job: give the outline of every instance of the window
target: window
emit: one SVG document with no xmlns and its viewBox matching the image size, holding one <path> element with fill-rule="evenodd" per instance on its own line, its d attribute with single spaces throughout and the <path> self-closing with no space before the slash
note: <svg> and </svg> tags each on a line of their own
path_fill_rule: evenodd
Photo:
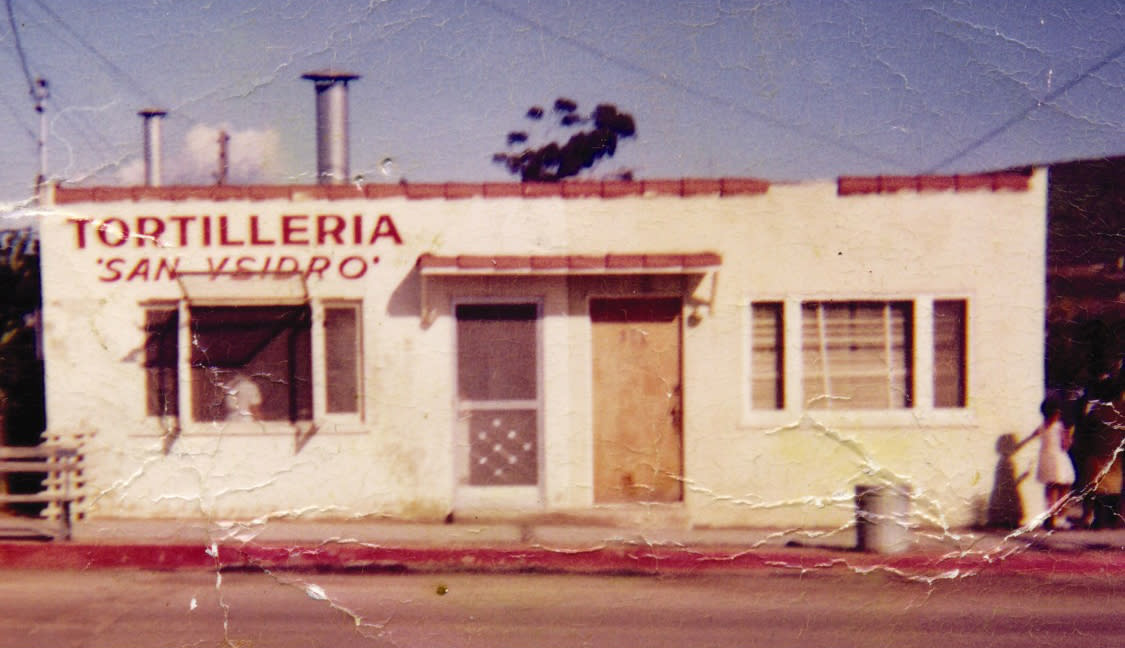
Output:
<svg viewBox="0 0 1125 648">
<path fill-rule="evenodd" d="M 785 313 L 796 313 L 796 304 L 779 301 L 755 301 L 750 304 L 749 407 L 754 412 L 800 407 L 823 410 L 897 410 L 916 408 L 953 409 L 966 407 L 968 399 L 967 368 L 968 301 L 963 299 L 936 299 L 919 309 L 923 321 L 915 321 L 915 302 L 906 300 L 801 301 L 799 318 L 786 319 Z M 932 400 L 928 383 L 921 391 L 926 402 L 916 403 L 915 372 L 927 372 L 918 378 L 932 384 Z M 916 331 L 918 340 L 932 341 L 932 349 L 915 349 Z M 789 391 L 799 394 L 786 393 L 787 371 L 794 377 L 788 381 Z M 792 342 L 799 337 L 799 353 Z M 787 338 L 791 351 L 785 354 Z"/>
<path fill-rule="evenodd" d="M 539 421 L 538 350 L 538 307 L 535 303 L 498 304 L 461 304 L 456 307 L 457 363 L 457 389 L 460 419 L 464 424 L 463 433 L 467 435 L 467 455 L 460 458 L 462 472 L 469 486 L 526 486 L 538 484 Z"/>
<path fill-rule="evenodd" d="M 195 307 L 190 308 L 192 407 L 194 421 L 303 421 L 312 419 L 312 403 L 310 309 L 308 305 L 283 306 Z"/>
<path fill-rule="evenodd" d="M 810 408 L 825 409 L 877 409 L 908 408 L 912 406 L 913 308 L 910 302 L 853 301 L 849 302 L 818 301 L 802 303 L 802 343 L 804 396 Z"/>
<path fill-rule="evenodd" d="M 358 304 L 333 304 L 325 307 L 324 312 L 325 357 L 326 373 L 326 412 L 331 413 L 359 413 L 360 409 L 361 381 L 359 357 L 361 357 L 360 338 L 360 317 Z"/>
<path fill-rule="evenodd" d="M 751 306 L 751 408 L 756 409 L 784 409 L 784 345 L 783 306 L 782 302 L 755 302 Z"/>
<path fill-rule="evenodd" d="M 933 305 L 934 373 L 934 406 L 941 408 L 962 407 L 966 406 L 966 338 L 967 306 L 965 300 L 936 300 Z"/>
<path fill-rule="evenodd" d="M 178 304 L 151 305 L 145 308 L 144 368 L 145 372 L 146 413 L 150 416 L 179 416 L 179 379 L 182 361 L 189 363 L 191 418 L 198 422 L 239 421 L 311 421 L 315 415 L 314 402 L 323 402 L 322 414 L 359 416 L 362 412 L 362 339 L 361 302 L 338 301 L 323 305 L 322 348 L 326 379 L 324 386 L 313 385 L 312 305 L 210 306 L 189 306 L 186 310 L 191 349 L 186 360 L 181 358 L 179 337 L 180 309 Z"/>
<path fill-rule="evenodd" d="M 178 332 L 179 314 L 175 305 L 168 306 L 154 306 L 145 309 L 145 330 L 144 361 L 146 390 L 146 415 L 151 416 L 177 417 L 179 413 L 178 366 Z"/>
</svg>

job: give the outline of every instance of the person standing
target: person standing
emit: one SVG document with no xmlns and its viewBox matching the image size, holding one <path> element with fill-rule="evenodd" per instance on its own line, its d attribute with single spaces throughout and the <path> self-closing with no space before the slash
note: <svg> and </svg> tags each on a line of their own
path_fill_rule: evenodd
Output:
<svg viewBox="0 0 1125 648">
<path fill-rule="evenodd" d="M 1122 488 L 1125 483 L 1121 454 L 1125 441 L 1125 399 L 1119 396 L 1114 400 L 1090 400 L 1086 408 L 1086 413 L 1081 422 L 1077 440 L 1082 447 L 1079 456 L 1079 491 L 1083 498 L 1083 525 L 1092 528 L 1114 528 L 1120 525 L 1119 506 Z"/>
<path fill-rule="evenodd" d="M 236 372 L 233 378 L 224 385 L 224 399 L 223 403 L 225 420 L 229 422 L 244 422 L 260 420 L 262 399 L 261 391 L 253 379 L 240 372 Z"/>
<path fill-rule="evenodd" d="M 1043 525 L 1048 529 L 1067 528 L 1069 524 L 1064 515 L 1066 500 L 1072 489 L 1075 479 L 1075 472 L 1067 451 L 1070 447 L 1072 439 L 1072 429 L 1064 423 L 1062 402 L 1054 397 L 1049 397 L 1042 403 L 1041 410 L 1044 420 L 1028 440 L 1038 437 L 1039 441 L 1039 449 L 1036 478 L 1044 487 L 1048 516 Z"/>
</svg>

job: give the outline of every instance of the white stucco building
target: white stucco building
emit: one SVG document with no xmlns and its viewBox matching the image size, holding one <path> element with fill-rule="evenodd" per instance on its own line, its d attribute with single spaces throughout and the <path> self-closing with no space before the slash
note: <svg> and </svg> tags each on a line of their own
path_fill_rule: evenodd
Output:
<svg viewBox="0 0 1125 648">
<path fill-rule="evenodd" d="M 851 520 L 855 485 L 898 480 L 912 484 L 921 521 L 956 527 L 982 521 L 999 460 L 997 438 L 1033 430 L 1042 396 L 1046 174 L 1036 171 L 953 177 L 887 177 L 776 185 L 749 180 L 333 186 L 55 188 L 41 230 L 48 425 L 52 435 L 81 441 L 85 450 L 86 516 L 248 518 L 272 515 L 367 516 L 439 520 L 450 514 L 592 513 L 647 508 L 694 525 L 834 526 Z M 1042 506 L 1037 485 L 1023 483 L 1029 513 Z"/>
</svg>

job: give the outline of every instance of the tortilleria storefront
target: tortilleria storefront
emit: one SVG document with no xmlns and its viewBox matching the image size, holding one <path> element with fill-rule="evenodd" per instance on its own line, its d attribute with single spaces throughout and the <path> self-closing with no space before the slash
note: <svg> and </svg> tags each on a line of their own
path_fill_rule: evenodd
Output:
<svg viewBox="0 0 1125 648">
<path fill-rule="evenodd" d="M 939 524 L 971 524 L 990 487 L 998 435 L 1032 427 L 1042 382 L 1042 331 L 1045 173 L 970 176 L 957 182 L 925 177 L 891 190 L 863 179 L 772 186 L 753 180 L 578 182 L 557 184 L 112 188 L 59 188 L 41 225 L 48 416 L 51 433 L 83 443 L 88 494 L 81 506 L 88 517 L 193 517 L 244 519 L 291 515 L 345 518 L 372 515 L 431 521 L 462 513 L 600 512 L 654 507 L 690 524 L 833 526 L 851 519 L 854 484 L 883 479 L 908 481 L 925 494 L 922 510 Z"/>
</svg>

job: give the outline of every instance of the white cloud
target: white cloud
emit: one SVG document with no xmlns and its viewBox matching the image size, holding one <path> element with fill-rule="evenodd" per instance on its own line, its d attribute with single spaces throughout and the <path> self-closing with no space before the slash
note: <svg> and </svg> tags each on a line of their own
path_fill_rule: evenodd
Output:
<svg viewBox="0 0 1125 648">
<path fill-rule="evenodd" d="M 143 160 L 139 158 L 134 158 L 122 163 L 118 168 L 115 174 L 115 178 L 119 184 L 128 186 L 141 184 L 144 180 L 144 164 Z"/>
<path fill-rule="evenodd" d="M 275 165 L 280 149 L 280 134 L 274 129 L 249 129 L 236 130 L 227 125 L 195 124 L 184 136 L 182 145 L 175 147 L 164 146 L 162 182 L 166 184 L 215 184 L 219 166 L 219 133 L 225 130 L 230 138 L 228 142 L 228 184 L 246 184 L 273 180 L 276 173 Z M 121 165 L 115 176 L 121 184 L 132 185 L 144 183 L 144 159 L 136 158 Z"/>
</svg>

